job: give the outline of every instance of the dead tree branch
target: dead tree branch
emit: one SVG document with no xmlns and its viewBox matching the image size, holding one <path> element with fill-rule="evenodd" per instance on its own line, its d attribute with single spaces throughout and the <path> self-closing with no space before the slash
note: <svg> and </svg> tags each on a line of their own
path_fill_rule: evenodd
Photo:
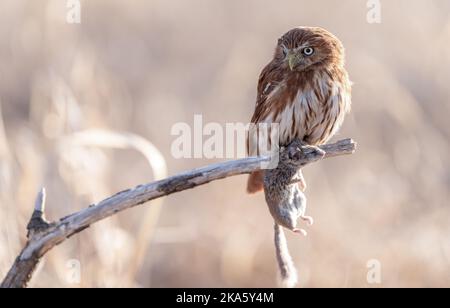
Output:
<svg viewBox="0 0 450 308">
<path fill-rule="evenodd" d="M 270 162 L 270 157 L 252 157 L 244 159 L 220 163 L 189 171 L 159 181 L 137 186 L 133 189 L 122 191 L 94 205 L 49 224 L 45 219 L 45 190 L 41 191 L 38 195 L 34 211 L 28 225 L 28 241 L 9 271 L 0 286 L 4 288 L 19 288 L 26 287 L 40 259 L 51 249 L 75 234 L 84 230 L 93 224 L 117 213 L 155 199 L 202 185 L 217 180 L 233 176 L 250 173 L 261 169 L 262 163 Z M 349 154 L 355 152 L 356 144 L 350 138 L 333 144 L 324 145 L 319 148 L 323 151 L 310 151 L 297 148 L 298 154 L 295 158 L 303 165 L 326 158 Z"/>
</svg>

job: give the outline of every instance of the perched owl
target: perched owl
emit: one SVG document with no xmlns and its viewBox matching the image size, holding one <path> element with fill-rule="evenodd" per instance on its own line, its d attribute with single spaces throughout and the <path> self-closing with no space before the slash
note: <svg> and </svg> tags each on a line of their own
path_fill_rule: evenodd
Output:
<svg viewBox="0 0 450 308">
<path fill-rule="evenodd" d="M 345 114 L 351 109 L 351 83 L 344 67 L 344 48 L 339 39 L 329 32 L 321 28 L 315 27 L 298 27 L 287 32 L 278 41 L 272 61 L 264 68 L 260 75 L 258 84 L 256 106 L 251 122 L 256 124 L 261 123 L 279 123 L 280 146 L 286 146 L 297 138 L 310 145 L 320 145 L 326 143 L 338 130 L 343 122 Z M 255 193 L 263 189 L 264 170 L 250 174 L 246 190 L 250 193 Z M 249 148 L 255 149 L 256 140 L 249 137 Z M 301 172 L 298 177 L 302 178 Z"/>
</svg>

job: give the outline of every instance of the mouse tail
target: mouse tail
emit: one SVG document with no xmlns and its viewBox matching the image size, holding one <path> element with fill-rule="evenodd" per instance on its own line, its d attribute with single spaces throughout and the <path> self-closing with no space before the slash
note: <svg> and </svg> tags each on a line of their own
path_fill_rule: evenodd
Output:
<svg viewBox="0 0 450 308">
<path fill-rule="evenodd" d="M 276 223 L 274 225 L 274 237 L 275 243 L 276 255 L 281 277 L 281 286 L 288 288 L 294 288 L 298 281 L 297 271 L 294 265 L 293 261 L 291 257 L 288 249 L 287 242 L 284 232 L 281 226 Z"/>
</svg>

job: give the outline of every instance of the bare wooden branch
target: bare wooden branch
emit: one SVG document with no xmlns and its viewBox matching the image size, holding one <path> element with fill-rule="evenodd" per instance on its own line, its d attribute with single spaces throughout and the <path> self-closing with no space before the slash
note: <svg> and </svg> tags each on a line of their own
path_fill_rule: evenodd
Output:
<svg viewBox="0 0 450 308">
<path fill-rule="evenodd" d="M 48 229 L 49 225 L 45 218 L 46 195 L 46 191 L 45 188 L 42 188 L 37 197 L 35 203 L 35 207 L 31 218 L 27 227 L 28 233 L 27 238 L 33 237 L 33 233 L 43 230 Z"/>
<path fill-rule="evenodd" d="M 125 210 L 158 198 L 206 184 L 213 181 L 233 176 L 250 173 L 261 169 L 262 164 L 270 161 L 271 157 L 251 157 L 247 158 L 215 164 L 185 172 L 159 181 L 138 186 L 134 188 L 120 192 L 94 205 L 52 223 L 46 222 L 44 217 L 45 207 L 45 190 L 41 191 L 37 198 L 35 210 L 28 226 L 28 241 L 0 286 L 4 288 L 17 288 L 26 287 L 40 259 L 51 249 L 73 235 L 84 230 L 92 224 Z M 295 157 L 302 166 L 326 158 L 354 153 L 357 144 L 350 139 L 346 139 L 333 144 L 326 145 L 319 147 L 322 151 L 309 151 L 307 147 L 294 149 L 299 152 Z"/>
</svg>

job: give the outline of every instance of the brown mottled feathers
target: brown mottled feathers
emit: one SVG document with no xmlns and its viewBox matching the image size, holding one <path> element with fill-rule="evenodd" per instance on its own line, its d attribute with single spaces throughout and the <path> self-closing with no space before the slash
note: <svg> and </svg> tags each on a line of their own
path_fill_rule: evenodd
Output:
<svg viewBox="0 0 450 308">
<path fill-rule="evenodd" d="M 251 123 L 279 123 L 280 137 L 279 142 L 281 146 L 289 144 L 293 139 L 298 138 L 311 145 L 319 145 L 325 143 L 337 132 L 343 121 L 346 113 L 350 110 L 351 100 L 351 83 L 344 67 L 344 49 L 340 41 L 333 35 L 322 28 L 310 27 L 299 27 L 289 31 L 278 40 L 273 59 L 261 72 L 258 84 L 256 105 Z M 247 187 L 248 193 L 254 193 L 262 190 L 263 179 L 263 172 L 258 172 L 250 175 Z M 258 141 L 249 136 L 249 148 L 254 148 Z M 313 55 L 306 55 L 307 48 L 313 48 Z M 295 67 L 290 67 L 290 58 L 294 59 Z"/>
</svg>

